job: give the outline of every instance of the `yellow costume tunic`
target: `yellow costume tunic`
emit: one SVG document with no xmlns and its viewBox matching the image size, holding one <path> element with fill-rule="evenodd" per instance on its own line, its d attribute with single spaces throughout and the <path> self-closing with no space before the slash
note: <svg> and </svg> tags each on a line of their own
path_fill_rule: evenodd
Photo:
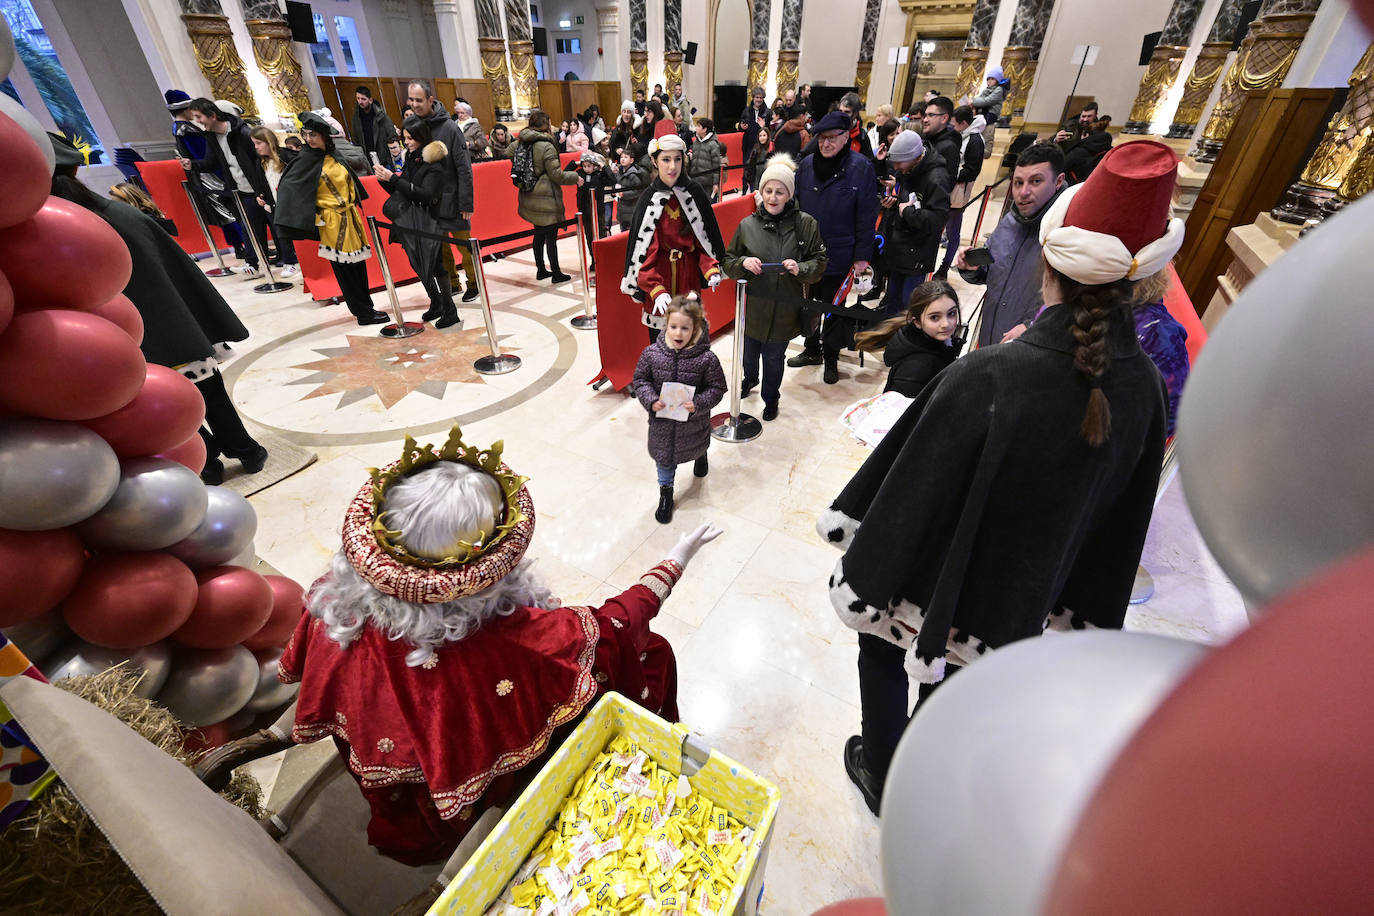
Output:
<svg viewBox="0 0 1374 916">
<path fill-rule="evenodd" d="M 339 263 L 367 261 L 371 254 L 358 205 L 360 201 L 356 188 L 344 166 L 331 155 L 325 154 L 323 161 L 316 203 L 316 224 L 319 229 L 319 257 Z"/>
</svg>

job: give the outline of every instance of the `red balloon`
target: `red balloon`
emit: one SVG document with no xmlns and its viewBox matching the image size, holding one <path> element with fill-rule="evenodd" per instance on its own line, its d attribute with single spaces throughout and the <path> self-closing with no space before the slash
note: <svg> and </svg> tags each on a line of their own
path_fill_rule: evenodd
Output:
<svg viewBox="0 0 1374 916">
<path fill-rule="evenodd" d="M 108 320 L 122 329 L 131 337 L 136 345 L 141 344 L 145 331 L 144 323 L 141 315 L 131 301 L 122 294 L 118 294 L 108 302 L 89 310 L 93 314 Z"/>
<path fill-rule="evenodd" d="M 180 463 L 199 474 L 204 467 L 207 459 L 207 448 L 204 440 L 198 432 L 193 434 L 184 442 L 170 449 L 166 449 L 155 456 Z"/>
<path fill-rule="evenodd" d="M 232 725 L 233 717 L 222 721 L 188 730 L 183 740 L 183 746 L 185 750 L 193 754 L 209 750 L 223 745 L 236 738 L 236 730 Z"/>
<path fill-rule="evenodd" d="M 4 275 L 0 272 L 0 333 L 3 333 L 8 326 L 13 316 L 14 310 L 14 297 L 12 287 Z"/>
<path fill-rule="evenodd" d="M 183 645 L 205 649 L 225 648 L 239 644 L 262 628 L 272 612 L 274 594 L 271 585 L 259 574 L 246 568 L 233 566 L 218 566 L 196 571 L 195 576 L 199 587 L 194 609 L 187 621 L 171 635 Z"/>
<path fill-rule="evenodd" d="M 86 421 L 84 425 L 101 435 L 120 457 L 148 456 L 178 446 L 197 433 L 205 414 L 205 404 L 200 392 L 191 381 L 175 370 L 157 364 L 146 364 L 146 379 L 138 394 L 127 404 L 110 414 Z"/>
<path fill-rule="evenodd" d="M 88 562 L 75 588 L 62 603 L 64 620 L 76 635 L 99 646 L 121 649 L 139 648 L 167 637 L 187 620 L 196 604 L 197 590 L 196 577 L 184 563 L 168 554 L 157 552 L 116 552 L 97 555 Z"/>
<path fill-rule="evenodd" d="M 857 898 L 841 901 L 818 910 L 811 916 L 886 916 L 887 912 L 883 898 Z"/>
<path fill-rule="evenodd" d="M 263 650 L 283 648 L 293 632 L 301 616 L 305 612 L 304 599 L 304 589 L 295 581 L 281 575 L 265 575 L 265 579 L 271 587 L 273 594 L 273 603 L 270 615 L 265 623 L 259 630 L 243 641 L 245 647 L 255 652 Z"/>
<path fill-rule="evenodd" d="M 0 159 L 5 173 L 5 193 L 0 196 L 0 227 L 9 227 L 29 219 L 36 214 L 47 198 L 51 182 L 51 176 L 44 156 L 26 130 L 8 115 L 0 114 Z"/>
<path fill-rule="evenodd" d="M 14 288 L 17 308 L 21 311 L 37 308 L 89 309 L 107 302 L 124 289 L 130 279 L 132 264 L 129 251 L 121 237 L 103 219 L 79 205 L 60 198 L 50 197 L 32 218 L 0 231 L 0 267 Z"/>
<path fill-rule="evenodd" d="M 86 420 L 112 413 L 132 401 L 144 383 L 146 363 L 140 351 L 126 333 L 108 321 L 90 314 L 71 310 L 43 310 L 17 313 L 0 340 L 0 404 L 20 414 L 60 420 Z M 6 243 L 0 238 L 0 251 Z"/>
<path fill-rule="evenodd" d="M 1367 912 L 1374 892 L 1374 829 L 1374 733 L 1367 705 L 1374 692 L 1369 646 L 1374 643 L 1374 549 L 1367 549 L 1272 604 L 1254 626 L 1203 659 L 1143 725 L 1107 772 L 1072 836 L 1042 912 L 1059 914 L 1346 913 Z"/>
<path fill-rule="evenodd" d="M 57 606 L 75 587 L 87 558 L 80 540 L 69 527 L 45 531 L 16 531 L 0 528 L 0 627 L 14 626 L 37 617 Z"/>
</svg>

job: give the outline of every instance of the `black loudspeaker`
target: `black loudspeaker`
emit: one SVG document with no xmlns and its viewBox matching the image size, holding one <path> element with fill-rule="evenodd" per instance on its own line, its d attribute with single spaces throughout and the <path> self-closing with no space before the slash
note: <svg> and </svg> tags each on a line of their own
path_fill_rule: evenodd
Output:
<svg viewBox="0 0 1374 916">
<path fill-rule="evenodd" d="M 542 27 L 535 27 L 533 30 L 533 54 L 537 56 L 547 56 L 549 53 L 547 30 Z"/>
<path fill-rule="evenodd" d="M 1231 50 L 1238 50 L 1248 31 L 1250 25 L 1258 15 L 1262 5 L 1261 0 L 1252 0 L 1245 4 L 1241 11 L 1236 31 L 1232 40 Z"/>
<path fill-rule="evenodd" d="M 318 40 L 313 19 L 312 9 L 309 3 L 292 0 L 286 0 L 286 5 L 285 17 L 289 27 L 293 41 L 308 43 L 313 43 Z"/>
<path fill-rule="evenodd" d="M 698 48 L 697 42 L 688 42 L 684 52 L 684 57 L 683 62 L 687 65 L 695 65 Z"/>
<path fill-rule="evenodd" d="M 1139 65 L 1144 66 L 1148 65 L 1151 57 L 1155 48 L 1158 44 L 1162 34 L 1160 31 L 1145 34 L 1142 44 L 1142 47 L 1139 61 Z"/>
</svg>

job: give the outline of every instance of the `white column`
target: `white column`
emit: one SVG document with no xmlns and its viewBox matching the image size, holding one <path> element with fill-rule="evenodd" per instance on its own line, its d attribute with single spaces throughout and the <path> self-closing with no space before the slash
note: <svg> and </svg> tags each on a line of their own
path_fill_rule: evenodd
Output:
<svg viewBox="0 0 1374 916">
<path fill-rule="evenodd" d="M 481 64 L 476 40 L 477 30 L 474 4 L 469 0 L 433 0 L 433 4 L 443 56 L 446 78 L 478 78 L 482 76 Z"/>
<path fill-rule="evenodd" d="M 598 5 L 596 9 L 598 24 L 599 53 L 598 58 L 598 78 L 603 81 L 622 80 L 621 72 L 628 73 L 628 69 L 622 71 L 620 64 L 621 53 L 620 44 L 620 14 L 618 2 L 611 2 L 606 5 Z M 631 98 L 629 92 L 622 92 L 622 98 Z"/>
<path fill-rule="evenodd" d="M 162 82 L 161 89 L 180 89 L 195 97 L 208 93 L 208 83 L 200 69 L 184 26 L 180 18 L 180 8 L 177 0 L 124 0 L 124 7 L 140 43 L 142 52 L 152 68 L 155 77 Z"/>
</svg>

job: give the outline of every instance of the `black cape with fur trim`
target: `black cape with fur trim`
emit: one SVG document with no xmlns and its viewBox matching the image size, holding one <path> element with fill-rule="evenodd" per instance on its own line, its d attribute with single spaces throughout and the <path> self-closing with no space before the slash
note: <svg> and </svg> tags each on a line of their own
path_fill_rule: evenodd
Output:
<svg viewBox="0 0 1374 916">
<path fill-rule="evenodd" d="M 685 166 L 675 186 L 670 188 L 657 177 L 643 192 L 635 209 L 630 227 L 621 290 L 641 303 L 647 298 L 637 284 L 638 271 L 646 256 L 660 217 L 670 194 L 676 194 L 682 202 L 684 214 L 693 228 L 694 235 L 709 255 L 719 261 L 725 254 L 725 245 L 708 196 L 702 187 L 687 177 Z M 692 206 L 681 197 L 687 194 Z"/>
<path fill-rule="evenodd" d="M 985 652 L 1053 628 L 1121 628 L 1152 511 L 1164 453 L 1166 416 L 1164 384 L 1152 361 L 1141 351 L 1130 320 L 1118 320 L 1108 334 L 1112 362 L 1101 383 L 1111 410 L 1111 435 L 1101 447 L 1089 446 L 1079 433 L 1090 389 L 1075 369 L 1070 310 L 1056 305 L 1015 342 L 982 348 L 950 365 L 925 388 L 817 523 L 818 533 L 846 551 L 830 580 L 831 603 L 844 624 L 907 648 L 907 673 L 923 684 L 943 679 L 946 655 L 952 664 L 968 664 Z"/>
<path fill-rule="evenodd" d="M 316 200 L 326 152 L 306 146 L 287 167 L 279 182 L 276 194 L 277 205 L 273 213 L 274 227 L 280 230 L 283 237 L 288 240 L 303 239 L 319 239 L 319 233 L 316 224 Z M 353 169 L 339 155 L 334 157 L 343 166 L 356 189 L 359 200 L 366 199 L 368 195 Z"/>
</svg>

